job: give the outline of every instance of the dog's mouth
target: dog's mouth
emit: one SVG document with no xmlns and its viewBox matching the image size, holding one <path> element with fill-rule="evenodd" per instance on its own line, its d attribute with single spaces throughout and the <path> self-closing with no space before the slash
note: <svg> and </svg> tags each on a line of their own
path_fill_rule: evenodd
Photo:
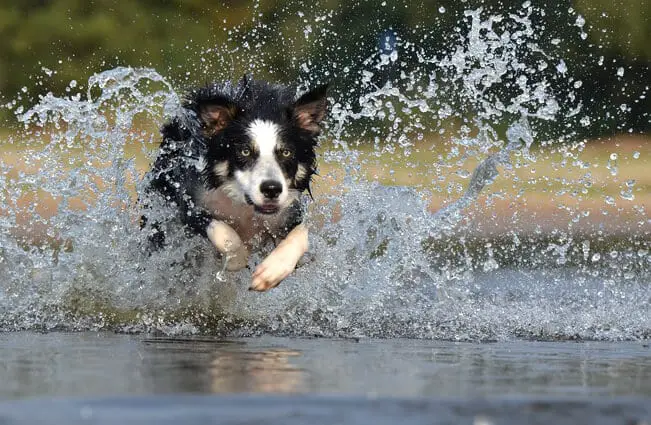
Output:
<svg viewBox="0 0 651 425">
<path fill-rule="evenodd" d="M 248 204 L 253 206 L 255 212 L 263 214 L 275 214 L 280 210 L 280 206 L 276 203 L 265 203 L 261 205 L 254 203 L 252 199 L 247 195 L 245 195 L 245 199 Z"/>
<path fill-rule="evenodd" d="M 266 214 L 274 214 L 279 211 L 280 207 L 276 204 L 264 204 L 262 205 L 254 205 L 254 210 L 259 213 Z"/>
</svg>

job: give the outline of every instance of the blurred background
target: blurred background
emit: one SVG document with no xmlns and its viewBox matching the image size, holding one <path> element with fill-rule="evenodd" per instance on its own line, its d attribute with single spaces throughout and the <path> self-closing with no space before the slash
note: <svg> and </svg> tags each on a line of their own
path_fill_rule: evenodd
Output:
<svg viewBox="0 0 651 425">
<path fill-rule="evenodd" d="M 649 164 L 651 33 L 651 4 L 650 0 L 466 1 L 439 0 L 405 1 L 240 1 L 142 0 L 125 2 L 110 0 L 34 0 L 21 2 L 0 0 L 0 144 L 9 177 L 19 181 L 19 172 L 34 172 L 22 145 L 47 138 L 47 131 L 36 138 L 21 135 L 23 124 L 16 119 L 48 92 L 58 97 L 85 96 L 91 75 L 120 66 L 154 68 L 177 92 L 215 80 L 238 79 L 244 74 L 303 87 L 329 82 L 334 106 L 348 102 L 354 114 L 358 98 L 389 83 L 404 92 L 414 89 L 414 69 L 426 80 L 425 62 L 436 61 L 465 44 L 471 23 L 468 11 L 481 9 L 482 16 L 521 17 L 528 8 L 533 30 L 521 52 L 523 64 L 539 71 L 528 75 L 529 81 L 546 81 L 568 119 L 533 122 L 537 136 L 533 148 L 541 150 L 536 164 L 508 171 L 467 214 L 479 228 L 490 214 L 492 224 L 481 230 L 501 232 L 512 225 L 516 213 L 535 216 L 535 229 L 578 231 L 572 217 L 581 214 L 588 228 L 638 234 L 651 198 Z M 443 80 L 434 101 L 452 108 L 444 120 L 435 114 L 383 106 L 394 122 L 360 118 L 346 121 L 335 142 L 324 140 L 322 154 L 346 144 L 359 150 L 359 166 L 346 171 L 388 185 L 408 185 L 430 192 L 432 212 L 458 199 L 483 152 L 460 149 L 459 138 L 477 134 L 472 118 L 493 99 L 512 99 L 517 95 L 515 75 L 507 76 L 506 81 L 473 99 L 459 100 Z M 133 143 L 126 156 L 135 157 L 141 172 L 146 170 L 159 137 L 157 131 L 164 114 L 160 104 L 159 119 L 135 121 L 133 139 L 148 142 L 149 156 Z M 335 160 L 322 161 L 322 178 L 316 180 L 317 194 L 340 186 L 342 175 Z M 507 115 L 490 117 L 491 125 L 501 135 L 515 118 Z M 550 64 L 537 65 L 535 53 L 543 50 Z M 24 206 L 34 202 L 33 197 L 25 197 Z M 595 165 L 587 175 L 585 163 Z M 533 232 L 533 225 L 521 224 Z M 498 30 L 508 33 L 507 25 Z"/>
<path fill-rule="evenodd" d="M 505 14 L 521 8 L 524 1 L 485 0 L 481 1 L 426 0 L 418 1 L 354 1 L 318 0 L 314 2 L 258 0 L 254 2 L 177 0 L 141 0 L 126 2 L 111 0 L 30 0 L 21 2 L 0 0 L 0 104 L 15 101 L 30 105 L 43 93 L 64 94 L 72 80 L 81 89 L 91 74 L 117 66 L 152 67 L 181 89 L 214 80 L 237 78 L 246 71 L 258 77 L 287 83 L 303 79 L 330 81 L 337 93 L 350 95 L 358 86 L 359 70 L 367 67 L 366 59 L 377 50 L 399 48 L 400 43 L 413 42 L 429 51 L 437 52 L 450 43 L 464 10 L 482 7 L 484 11 Z M 651 63 L 651 2 L 647 0 L 559 0 L 531 2 L 544 18 L 548 36 L 563 42 L 556 44 L 567 64 L 569 76 L 583 76 L 582 104 L 588 114 L 601 118 L 583 132 L 590 137 L 627 131 L 646 132 L 650 130 L 649 67 Z M 399 63 L 385 75 L 374 75 L 376 79 L 391 79 L 403 69 L 413 69 L 418 60 L 417 55 L 401 54 Z M 622 117 L 606 113 L 615 105 L 629 105 Z M 6 119 L 13 112 L 5 107 L 0 113 Z M 616 73 L 619 68 L 625 69 L 623 76 Z"/>
</svg>

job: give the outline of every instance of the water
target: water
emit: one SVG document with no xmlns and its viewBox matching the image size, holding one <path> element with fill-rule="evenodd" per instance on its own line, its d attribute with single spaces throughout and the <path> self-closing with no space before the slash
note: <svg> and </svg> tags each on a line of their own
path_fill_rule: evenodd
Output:
<svg viewBox="0 0 651 425">
<path fill-rule="evenodd" d="M 239 339 L 146 337 L 105 333 L 12 333 L 0 335 L 4 361 L 0 370 L 0 415 L 6 423 L 81 423 L 92 419 L 96 423 L 179 423 L 205 423 L 207 419 L 228 423 L 261 420 L 278 423 L 368 423 L 393 423 L 397 420 L 419 423 L 478 423 L 482 418 L 490 423 L 640 423 L 651 416 L 648 404 L 640 396 L 651 396 L 651 360 L 649 344 L 637 342 L 545 342 L 509 342 L 486 344 L 415 340 L 374 340 L 264 337 Z M 28 396 L 37 398 L 30 402 L 11 402 Z"/>
<path fill-rule="evenodd" d="M 471 398 L 533 396 L 560 397 L 651 396 L 651 360 L 649 344 L 638 342 L 507 342 L 482 344 L 419 340 L 291 338 L 263 336 L 254 338 L 164 337 L 85 332 L 81 333 L 8 333 L 0 337 L 3 349 L 2 386 L 0 399 L 7 400 L 34 396 L 103 397 L 120 395 L 175 394 L 185 393 L 228 394 L 246 393 L 323 394 L 351 394 L 381 397 Z"/>
<path fill-rule="evenodd" d="M 211 420 L 226 424 L 240 424 L 244 421 L 261 422 L 273 424 L 392 424 L 398 422 L 409 424 L 438 424 L 461 423 L 488 424 L 496 423 L 511 424 L 645 424 L 649 411 L 638 399 L 624 400 L 602 399 L 589 401 L 581 400 L 543 400 L 534 402 L 522 400 L 508 400 L 497 402 L 478 401 L 472 405 L 453 401 L 426 400 L 372 399 L 341 397 L 279 397 L 233 396 L 222 398 L 192 396 L 188 397 L 156 397 L 71 400 L 51 400 L 14 403 L 0 407 L 0 411 L 8 424 L 53 423 L 80 423 L 112 424 L 117 422 L 135 424 L 175 424 L 181 422 L 191 424 L 201 424 Z M 28 416 L 21 413 L 28 409 L 32 412 Z"/>
<path fill-rule="evenodd" d="M 497 14 L 477 9 L 462 13 L 448 49 L 429 53 L 408 39 L 394 40 L 366 58 L 353 97 L 334 94 L 320 161 L 327 172 L 322 177 L 322 191 L 309 206 L 312 259 L 277 289 L 261 297 L 246 292 L 250 271 L 220 276 L 220 265 L 207 241 L 171 234 L 171 247 L 151 257 L 144 252 L 136 199 L 147 179 L 143 172 L 154 154 L 157 134 L 139 129 L 155 127 L 179 108 L 179 90 L 155 69 L 114 68 L 93 75 L 82 90 L 76 81 L 65 98 L 49 94 L 28 108 L 16 107 L 16 116 L 26 129 L 4 146 L 18 145 L 22 163 L 8 154 L 0 158 L 0 274 L 0 330 L 113 330 L 123 332 L 160 332 L 171 335 L 200 333 L 239 336 L 264 334 L 337 337 L 416 338 L 446 340 L 632 340 L 648 338 L 651 332 L 649 235 L 651 226 L 634 179 L 628 178 L 620 161 L 629 154 L 614 145 L 606 164 L 606 184 L 621 187 L 620 198 L 591 196 L 597 168 L 576 128 L 587 119 L 575 93 L 583 86 L 567 76 L 568 65 L 552 46 L 543 44 L 545 30 L 537 10 L 527 3 L 514 14 Z M 399 60 L 400 54 L 418 56 L 420 65 L 402 72 L 400 77 L 377 80 Z M 529 206 L 526 192 L 541 185 L 549 200 Z M 411 186 L 396 185 L 396 169 L 419 176 Z M 383 184 L 368 178 L 365 170 L 376 167 L 389 178 Z M 547 202 L 557 211 L 537 221 L 535 209 Z M 432 213 L 429 195 L 443 203 Z M 551 166 L 554 173 L 536 174 L 536 168 Z M 370 152 L 360 141 L 372 141 Z M 598 208 L 586 208 L 597 199 Z M 535 148 L 534 141 L 549 148 Z"/>
</svg>

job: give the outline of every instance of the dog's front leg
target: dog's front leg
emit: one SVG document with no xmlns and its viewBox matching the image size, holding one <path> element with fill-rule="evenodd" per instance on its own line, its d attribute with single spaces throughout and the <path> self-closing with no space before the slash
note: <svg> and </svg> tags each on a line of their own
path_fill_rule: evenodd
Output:
<svg viewBox="0 0 651 425">
<path fill-rule="evenodd" d="M 225 263 L 225 268 L 230 271 L 237 271 L 247 266 L 248 258 L 248 251 L 238 234 L 229 225 L 222 221 L 212 220 L 206 230 L 208 238 L 222 255 Z"/>
<path fill-rule="evenodd" d="M 252 277 L 252 283 L 249 289 L 257 291 L 266 291 L 276 286 L 294 270 L 299 260 L 308 249 L 308 231 L 305 224 L 298 224 L 287 236 L 267 257 L 256 269 Z"/>
</svg>

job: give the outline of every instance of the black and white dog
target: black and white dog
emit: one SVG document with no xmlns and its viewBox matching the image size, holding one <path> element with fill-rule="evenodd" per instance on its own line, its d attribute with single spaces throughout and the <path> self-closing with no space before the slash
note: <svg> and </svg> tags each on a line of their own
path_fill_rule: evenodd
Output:
<svg viewBox="0 0 651 425">
<path fill-rule="evenodd" d="M 234 271 L 247 267 L 249 251 L 270 238 L 278 244 L 256 269 L 252 276 L 251 290 L 265 291 L 276 286 L 293 271 L 308 247 L 308 234 L 299 197 L 305 191 L 310 191 L 310 181 L 316 170 L 316 146 L 321 123 L 326 113 L 326 86 L 321 86 L 296 98 L 295 91 L 287 87 L 253 80 L 246 76 L 237 83 L 213 84 L 190 92 L 183 104 L 180 113 L 163 126 L 160 150 L 151 171 L 148 194 L 159 194 L 178 211 L 177 218 L 187 230 L 207 237 L 222 255 L 226 270 Z M 159 246 L 164 243 L 164 232 L 158 223 L 152 223 L 150 241 Z"/>
</svg>

